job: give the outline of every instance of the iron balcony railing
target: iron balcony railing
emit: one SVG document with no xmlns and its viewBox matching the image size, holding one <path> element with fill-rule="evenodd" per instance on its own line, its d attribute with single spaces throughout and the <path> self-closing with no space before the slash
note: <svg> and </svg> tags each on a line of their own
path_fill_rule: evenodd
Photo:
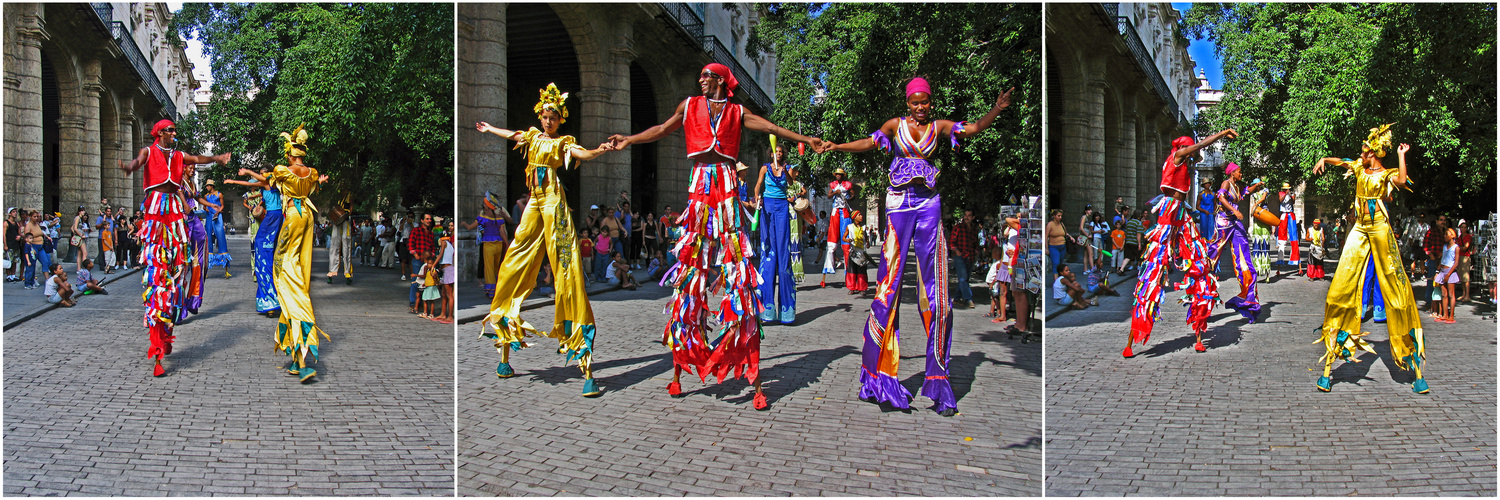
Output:
<svg viewBox="0 0 1500 500">
<path fill-rule="evenodd" d="M 176 120 L 177 116 L 175 104 L 135 42 L 130 32 L 122 22 L 115 21 L 110 24 L 112 33 L 119 47 L 138 75 L 147 85 L 164 109 L 165 114 L 171 119 Z"/>
<path fill-rule="evenodd" d="M 113 20 L 113 6 L 109 3 L 89 3 L 102 24 L 108 29 L 109 35 L 115 42 L 137 74 L 146 84 L 155 98 L 159 101 L 168 117 L 174 120 L 178 118 L 175 104 L 155 73 L 152 69 L 150 63 L 137 46 L 130 32 L 125 26 L 123 22 Z"/>
<path fill-rule="evenodd" d="M 741 95 L 768 115 L 773 111 L 773 102 L 739 61 L 737 57 L 714 36 L 704 34 L 704 22 L 687 3 L 662 3 L 661 6 L 684 33 L 699 44 L 700 48 L 710 56 L 711 60 L 728 66 L 739 83 L 736 93 Z"/>
<path fill-rule="evenodd" d="M 1150 54 L 1145 47 L 1131 21 L 1126 17 L 1116 17 L 1117 30 L 1142 71 L 1146 74 L 1159 98 L 1167 104 L 1173 110 L 1180 127 L 1184 129 L 1191 129 L 1191 125 L 1179 107 L 1176 99 L 1157 68 Z"/>
</svg>

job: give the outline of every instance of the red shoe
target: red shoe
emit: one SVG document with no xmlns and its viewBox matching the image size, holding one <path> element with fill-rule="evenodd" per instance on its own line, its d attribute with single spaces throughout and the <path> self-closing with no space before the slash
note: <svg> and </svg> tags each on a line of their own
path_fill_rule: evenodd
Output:
<svg viewBox="0 0 1500 500">
<path fill-rule="evenodd" d="M 159 363 L 155 365 L 153 373 L 153 377 L 162 377 L 165 373 L 164 367 Z"/>
<path fill-rule="evenodd" d="M 1194 347 L 1197 352 L 1205 352 L 1206 350 L 1206 346 L 1200 341 L 1196 342 Z"/>
<path fill-rule="evenodd" d="M 1122 352 L 1122 356 L 1125 358 L 1131 358 L 1135 355 L 1131 347 L 1126 347 Z"/>
<path fill-rule="evenodd" d="M 756 410 L 761 411 L 765 410 L 769 407 L 766 399 L 762 393 L 757 393 L 753 401 L 753 405 Z"/>
<path fill-rule="evenodd" d="M 682 393 L 680 385 L 678 382 L 673 382 L 668 385 L 668 391 L 670 396 L 676 397 L 680 397 Z"/>
</svg>

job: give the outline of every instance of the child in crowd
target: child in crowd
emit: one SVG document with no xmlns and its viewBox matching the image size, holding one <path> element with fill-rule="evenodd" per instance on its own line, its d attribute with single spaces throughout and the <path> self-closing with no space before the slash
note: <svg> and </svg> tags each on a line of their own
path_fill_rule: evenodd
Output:
<svg viewBox="0 0 1500 500">
<path fill-rule="evenodd" d="M 1441 304 L 1435 318 L 1437 322 L 1455 324 L 1454 312 L 1455 284 L 1460 281 L 1456 272 L 1458 249 L 1456 233 L 1453 229 L 1447 229 L 1444 235 L 1444 246 L 1442 252 L 1440 269 L 1436 274 L 1434 281 L 1441 290 Z"/>
<path fill-rule="evenodd" d="M 596 239 L 595 246 L 596 252 L 603 255 L 612 255 L 610 233 L 606 230 L 601 230 Z M 595 270 L 596 280 L 600 282 L 605 282 L 609 277 L 608 267 L 613 258 L 606 258 L 604 259 L 595 259 Z"/>
<path fill-rule="evenodd" d="M 1108 286 L 1108 276 L 1107 272 L 1103 267 L 1103 258 L 1096 258 L 1095 266 L 1092 271 L 1087 271 L 1086 286 L 1087 291 L 1096 295 L 1102 295 L 1119 296 L 1120 294 Z"/>
<path fill-rule="evenodd" d="M 417 314 L 424 319 L 429 317 L 426 313 L 426 305 L 421 296 L 423 291 L 423 286 L 427 269 L 427 263 L 430 258 L 431 252 L 424 252 L 414 257 L 422 264 L 411 276 L 412 281 L 410 288 L 409 299 L 412 313 Z"/>
<path fill-rule="evenodd" d="M 92 259 L 84 259 L 79 265 L 76 273 L 77 287 L 83 290 L 82 295 L 95 294 L 107 295 L 108 293 L 91 275 L 94 265 Z"/>
<path fill-rule="evenodd" d="M 437 258 L 435 253 L 427 253 L 422 272 L 423 283 L 422 284 L 423 290 L 421 298 L 424 305 L 424 313 L 423 317 L 436 321 L 438 320 L 437 302 L 441 299 L 441 293 L 438 281 L 439 275 Z"/>
<path fill-rule="evenodd" d="M 661 276 L 663 256 L 663 252 L 656 250 L 650 262 L 647 270 L 648 274 L 648 280 L 652 282 L 656 282 L 660 280 Z"/>
<path fill-rule="evenodd" d="M 581 236 L 578 240 L 581 268 L 588 273 L 592 273 L 593 267 L 594 246 L 593 237 L 593 231 L 589 229 L 584 229 Z"/>
<path fill-rule="evenodd" d="M 1093 305 L 1097 305 L 1097 301 L 1088 301 L 1083 298 L 1085 290 L 1074 278 L 1073 273 L 1070 266 L 1060 266 L 1060 272 L 1053 285 L 1053 295 L 1059 305 L 1067 306 L 1081 310 Z"/>
<path fill-rule="evenodd" d="M 618 284 L 627 290 L 635 290 L 639 285 L 631 273 L 629 265 L 625 260 L 622 253 L 618 252 L 612 252 L 613 261 L 611 265 L 609 280 L 609 284 Z"/>
<path fill-rule="evenodd" d="M 49 303 L 59 304 L 63 307 L 71 307 L 75 305 L 75 301 L 71 300 L 74 292 L 67 280 L 66 273 L 60 263 L 53 263 L 49 269 L 50 277 L 45 284 L 44 293 Z"/>
<path fill-rule="evenodd" d="M 1003 248 L 997 244 L 990 244 L 990 251 L 991 261 L 986 278 L 986 282 L 991 288 L 991 308 L 987 316 L 993 317 L 992 323 L 1000 323 L 1006 321 L 1006 303 L 1010 278 L 1009 273 L 1003 258 Z"/>
</svg>

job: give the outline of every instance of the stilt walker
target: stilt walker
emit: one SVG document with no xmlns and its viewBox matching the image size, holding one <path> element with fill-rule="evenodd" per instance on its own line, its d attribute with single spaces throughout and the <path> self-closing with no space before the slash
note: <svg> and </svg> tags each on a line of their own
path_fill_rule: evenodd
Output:
<svg viewBox="0 0 1500 500">
<path fill-rule="evenodd" d="M 878 286 L 865 327 L 859 399 L 887 403 L 902 410 L 910 407 L 911 393 L 897 380 L 900 357 L 899 309 L 903 270 L 909 248 L 915 251 L 918 262 L 918 303 L 927 340 L 925 380 L 920 393 L 935 402 L 934 410 L 947 417 L 957 413 L 956 400 L 949 381 L 952 336 L 952 304 L 948 296 L 947 245 L 941 223 L 941 196 L 935 190 L 939 170 L 929 159 L 940 140 L 947 139 L 951 147 L 958 148 L 958 140 L 971 137 L 987 129 L 1010 103 L 1010 90 L 1000 95 L 992 109 L 976 123 L 931 118 L 931 87 L 924 78 L 915 78 L 906 85 L 905 93 L 909 116 L 891 119 L 865 139 L 826 147 L 827 151 L 866 152 L 877 147 L 896 155 L 889 168 L 890 184 L 885 199 L 889 221 L 878 273 Z M 834 219 L 829 228 L 839 227 Z"/>
<path fill-rule="evenodd" d="M 503 199 L 486 190 L 483 200 L 484 212 L 473 221 L 462 224 L 467 230 L 480 229 L 481 271 L 483 285 L 487 298 L 493 299 L 495 293 L 497 280 L 507 244 L 506 225 L 513 221 L 503 208 Z"/>
<path fill-rule="evenodd" d="M 762 280 L 758 292 L 765 309 L 758 317 L 763 324 L 779 320 L 784 325 L 795 323 L 796 303 L 796 289 L 791 266 L 793 253 L 800 253 L 791 240 L 791 228 L 790 221 L 794 216 L 788 198 L 789 183 L 796 175 L 784 164 L 785 152 L 776 148 L 776 138 L 773 134 L 770 138 L 773 162 L 762 166 L 756 185 L 755 194 L 759 204 L 760 261 L 759 274 Z"/>
<path fill-rule="evenodd" d="M 1243 170 L 1235 163 L 1229 163 L 1225 168 L 1225 172 L 1229 177 L 1216 193 L 1214 216 L 1216 221 L 1216 236 L 1209 246 L 1208 261 L 1216 265 L 1225 246 L 1230 248 L 1235 274 L 1241 289 L 1241 293 L 1225 302 L 1225 306 L 1237 311 L 1251 324 L 1256 321 L 1260 307 L 1257 290 L 1256 271 L 1252 263 L 1248 235 L 1242 222 L 1244 218 L 1238 207 L 1248 194 L 1261 190 L 1265 186 L 1257 184 L 1241 188 L 1237 183 L 1243 176 Z"/>
<path fill-rule="evenodd" d="M 684 130 L 688 155 L 695 163 L 689 186 L 689 202 L 676 222 L 682 226 L 684 233 L 672 251 L 679 261 L 666 272 L 660 283 L 675 290 L 666 310 L 670 317 L 662 342 L 673 351 L 674 377 L 667 390 L 674 397 L 682 395 L 680 381 L 681 370 L 697 370 L 702 382 L 711 372 L 722 382 L 725 377 L 746 378 L 756 387 L 752 406 L 761 411 L 769 406 L 761 388 L 759 366 L 761 331 L 757 315 L 763 311 L 756 289 L 762 281 L 754 265 L 754 252 L 738 215 L 736 162 L 743 128 L 813 145 L 815 152 L 824 142 L 789 131 L 728 101 L 739 81 L 723 64 L 713 63 L 701 69 L 698 80 L 701 94 L 682 101 L 668 121 L 631 136 L 616 135 L 609 137 L 612 150 L 655 141 L 680 128 Z M 713 315 L 720 326 L 716 341 L 709 341 L 709 315 Z M 710 310 L 709 296 L 723 294 L 718 311 Z"/>
<path fill-rule="evenodd" d="M 1367 334 L 1361 332 L 1362 306 L 1359 296 L 1366 281 L 1375 281 L 1385 302 L 1391 354 L 1397 368 L 1416 372 L 1412 390 L 1417 393 L 1428 394 L 1429 388 L 1422 374 L 1425 346 L 1419 312 L 1389 223 L 1390 217 L 1383 200 L 1399 188 L 1409 188 L 1405 154 L 1411 147 L 1404 143 L 1397 147 L 1399 170 L 1384 169 L 1381 161 L 1391 144 L 1390 123 L 1372 129 L 1362 148 L 1359 161 L 1325 157 L 1313 166 L 1313 174 L 1322 174 L 1326 165 L 1344 166 L 1356 180 L 1353 209 L 1358 219 L 1348 236 L 1327 295 L 1320 341 L 1327 350 L 1321 360 L 1326 366 L 1317 383 L 1318 389 L 1327 393 L 1332 387 L 1331 372 L 1333 362 L 1338 359 L 1356 363 L 1358 351 L 1376 352 L 1363 338 Z M 1375 280 L 1369 280 L 1365 277 L 1372 269 Z"/>
<path fill-rule="evenodd" d="M 188 155 L 176 150 L 175 125 L 169 120 L 161 120 L 152 127 L 153 144 L 140 150 L 137 157 L 128 163 L 119 160 L 119 167 L 128 175 L 146 166 L 144 178 L 145 200 L 143 204 L 145 216 L 137 236 L 143 244 L 139 262 L 145 267 L 142 275 L 143 301 L 146 308 L 143 323 L 149 332 L 150 344 L 147 357 L 156 359 L 152 375 L 159 376 L 166 374 L 161 361 L 172 351 L 173 327 L 178 322 L 183 292 L 185 270 L 196 261 L 191 250 L 188 231 L 184 220 L 187 209 L 181 189 L 185 184 L 184 171 L 200 163 L 227 163 L 232 156 L 227 153 L 215 156 Z"/>
<path fill-rule="evenodd" d="M 489 315 L 481 322 L 481 336 L 492 339 L 502 358 L 495 372 L 502 379 L 515 375 L 508 358 L 511 352 L 530 346 L 523 340 L 527 336 L 546 336 L 559 340 L 558 354 L 564 354 L 566 362 L 577 361 L 584 377 L 583 396 L 592 397 L 602 394 L 594 379 L 591 364 L 596 323 L 586 291 L 586 271 L 581 266 L 574 222 L 562 185 L 557 176 L 558 169 L 575 168 L 574 160 L 590 160 L 608 150 L 603 147 L 591 151 L 579 146 L 573 136 L 559 135 L 557 129 L 569 115 L 565 103 L 568 94 L 559 92 L 554 83 L 540 91 L 540 99 L 534 109 L 545 131 L 533 127 L 523 132 L 496 128 L 484 122 L 475 124 L 478 131 L 491 133 L 517 142 L 516 148 L 523 148 L 528 162 L 525 168 L 529 200 L 520 216 L 515 237 L 499 268 Z M 520 317 L 522 302 L 533 290 L 544 256 L 550 261 L 556 292 L 554 325 L 549 332 L 541 332 Z"/>
<path fill-rule="evenodd" d="M 829 215 L 826 250 L 823 266 L 823 280 L 819 286 L 826 286 L 826 275 L 836 273 L 834 256 L 836 249 L 841 250 L 846 258 L 848 251 L 848 244 L 843 238 L 843 229 L 850 221 L 848 202 L 852 184 L 846 177 L 846 172 L 841 167 L 834 171 L 835 179 L 828 184 L 828 195 L 832 204 L 832 211 Z"/>
<path fill-rule="evenodd" d="M 232 259 L 227 246 L 227 239 L 222 215 L 223 209 L 223 197 L 216 187 L 213 180 L 207 180 L 205 184 L 202 200 L 205 204 L 206 216 L 203 221 L 206 234 L 206 262 L 205 273 L 215 267 L 223 267 L 225 279 L 233 276 L 229 271 L 229 266 Z"/>
<path fill-rule="evenodd" d="M 187 229 L 194 259 L 187 269 L 185 287 L 179 321 L 185 321 L 189 313 L 197 314 L 201 306 L 205 287 L 207 259 L 207 231 L 203 221 L 207 216 L 203 199 L 195 187 L 196 170 L 185 173 L 187 181 L 183 187 L 188 212 L 184 219 Z"/>
<path fill-rule="evenodd" d="M 274 264 L 283 216 L 282 199 L 279 190 L 273 189 L 265 179 L 269 172 L 264 170 L 258 174 L 248 169 L 241 168 L 238 175 L 255 177 L 255 183 L 234 179 L 226 179 L 225 183 L 245 186 L 259 189 L 262 211 L 259 222 L 259 227 L 253 239 L 253 254 L 252 266 L 257 288 L 256 297 L 256 312 L 275 318 L 280 313 L 281 307 L 276 295 L 274 273 Z"/>
<path fill-rule="evenodd" d="M 1191 137 L 1184 136 L 1172 141 L 1172 151 L 1163 164 L 1161 188 L 1162 193 L 1152 205 L 1157 218 L 1156 226 L 1147 234 L 1147 248 L 1143 254 L 1132 313 L 1131 329 L 1127 337 L 1127 346 L 1122 352 L 1122 357 L 1134 357 L 1133 344 L 1147 342 L 1160 312 L 1160 304 L 1167 291 L 1164 287 L 1168 271 L 1174 262 L 1182 262 L 1181 268 L 1185 273 L 1184 279 L 1173 289 L 1186 289 L 1186 296 L 1178 300 L 1189 308 L 1186 324 L 1193 330 L 1196 339 L 1194 349 L 1199 352 L 1207 351 L 1201 339 L 1209 314 L 1219 301 L 1216 279 L 1210 271 L 1207 256 L 1207 243 L 1201 237 L 1184 200 L 1189 187 L 1188 179 L 1199 150 L 1225 137 L 1235 138 L 1238 134 L 1230 128 L 1195 144 Z"/>
<path fill-rule="evenodd" d="M 1274 238 L 1273 227 L 1262 222 L 1256 217 L 1252 216 L 1248 219 L 1252 261 L 1257 274 L 1264 282 L 1268 282 L 1272 275 L 1270 253 L 1271 243 Z M 1265 203 L 1269 195 L 1269 190 L 1260 190 L 1250 195 L 1250 206 L 1253 213 L 1258 210 L 1267 210 Z M 1262 180 L 1257 178 L 1251 184 L 1263 184 Z"/>
<path fill-rule="evenodd" d="M 311 278 L 314 242 L 313 231 L 316 209 L 309 197 L 328 178 L 304 163 L 307 153 L 308 133 L 300 126 L 292 132 L 281 134 L 288 165 L 277 165 L 267 179 L 269 185 L 279 191 L 283 205 L 283 219 L 277 245 L 278 253 L 273 271 L 276 294 L 282 308 L 276 332 L 276 350 L 292 357 L 285 371 L 297 377 L 304 383 L 310 381 L 318 372 L 310 365 L 318 360 L 319 334 L 331 340 L 317 325 L 310 297 Z"/>
<path fill-rule="evenodd" d="M 1283 249 L 1290 246 L 1289 257 L 1283 262 L 1293 267 L 1294 272 L 1300 272 L 1300 227 L 1294 210 L 1296 196 L 1289 183 L 1283 183 L 1282 189 L 1278 194 L 1280 202 L 1280 218 L 1281 222 L 1277 227 L 1278 257 L 1284 256 Z"/>
</svg>

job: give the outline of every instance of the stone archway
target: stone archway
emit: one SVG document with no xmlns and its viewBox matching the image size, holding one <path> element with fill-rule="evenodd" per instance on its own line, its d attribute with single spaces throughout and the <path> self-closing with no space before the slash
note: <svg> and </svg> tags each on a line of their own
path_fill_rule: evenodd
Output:
<svg viewBox="0 0 1500 500">
<path fill-rule="evenodd" d="M 656 192 L 657 184 L 657 172 L 660 159 L 657 153 L 661 145 L 654 142 L 631 147 L 629 152 L 631 163 L 631 195 L 633 209 L 645 216 L 659 209 Z M 630 101 L 631 131 L 639 131 L 656 125 L 662 122 L 657 113 L 656 96 L 651 78 L 640 64 L 633 61 L 630 65 Z"/>
<path fill-rule="evenodd" d="M 50 211 L 72 213 L 72 208 L 62 210 L 59 190 L 60 168 L 60 133 L 58 120 L 60 116 L 60 100 L 59 75 L 46 50 L 41 52 L 41 141 L 42 145 L 41 156 L 40 182 L 41 206 Z"/>
<path fill-rule="evenodd" d="M 583 90 L 579 56 L 575 51 L 574 40 L 554 9 L 546 4 L 522 4 L 507 5 L 506 16 L 508 54 L 507 97 L 510 107 L 505 128 L 523 131 L 540 125 L 532 109 L 538 98 L 538 91 L 553 82 L 561 91 L 571 94 L 566 104 L 571 116 L 559 127 L 559 133 L 579 138 L 580 145 L 592 148 L 580 135 L 584 122 L 591 120 L 582 103 Z M 582 199 L 582 176 L 579 169 L 558 171 L 559 178 L 566 192 L 570 207 L 577 213 Z M 527 194 L 523 168 L 507 169 L 507 204 Z M 518 165 L 526 165 L 525 159 L 516 152 L 508 159 Z"/>
</svg>

